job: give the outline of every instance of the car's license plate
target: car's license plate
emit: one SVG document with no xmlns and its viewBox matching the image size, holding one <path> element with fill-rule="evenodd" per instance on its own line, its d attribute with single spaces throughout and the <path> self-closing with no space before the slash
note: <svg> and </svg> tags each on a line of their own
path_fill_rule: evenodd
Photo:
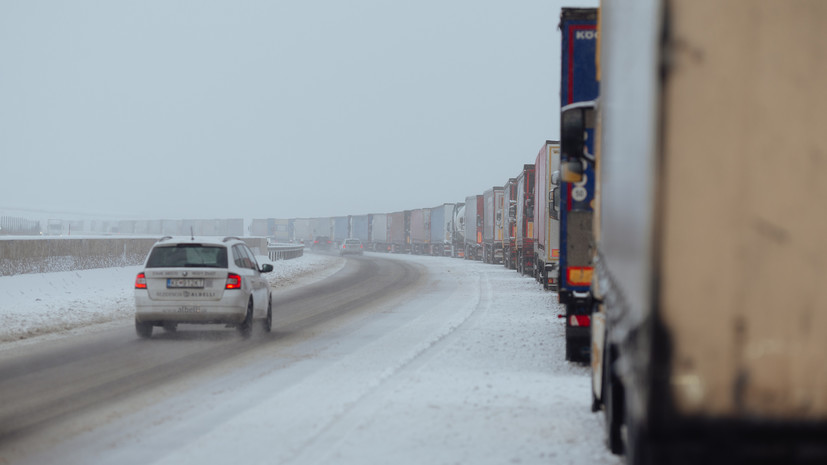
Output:
<svg viewBox="0 0 827 465">
<path fill-rule="evenodd" d="M 204 279 L 200 278 L 168 278 L 167 283 L 167 288 L 204 288 Z"/>
</svg>

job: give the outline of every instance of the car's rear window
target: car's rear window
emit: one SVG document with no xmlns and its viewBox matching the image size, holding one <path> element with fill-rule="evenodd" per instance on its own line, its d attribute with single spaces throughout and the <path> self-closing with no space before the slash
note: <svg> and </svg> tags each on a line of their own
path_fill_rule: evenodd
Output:
<svg viewBox="0 0 827 465">
<path fill-rule="evenodd" d="M 180 244 L 173 246 L 163 246 L 155 247 L 151 252 L 146 267 L 151 268 L 174 267 L 201 267 L 224 268 L 228 268 L 227 251 L 226 247 L 209 245 L 193 244 L 187 244 Z"/>
<path fill-rule="evenodd" d="M 346 240 L 346 244 L 349 245 L 359 245 L 360 243 L 360 241 L 358 240 Z"/>
</svg>

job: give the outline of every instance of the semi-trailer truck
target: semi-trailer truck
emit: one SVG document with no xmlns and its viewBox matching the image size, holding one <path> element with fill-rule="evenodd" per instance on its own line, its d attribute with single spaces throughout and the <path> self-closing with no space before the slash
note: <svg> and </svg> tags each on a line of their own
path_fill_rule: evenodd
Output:
<svg viewBox="0 0 827 465">
<path fill-rule="evenodd" d="M 455 204 L 451 203 L 446 203 L 430 209 L 430 254 L 437 256 L 450 256 L 452 247 L 453 215 Z"/>
<path fill-rule="evenodd" d="M 483 222 L 484 208 L 482 195 L 475 195 L 466 197 L 464 215 L 465 232 L 464 259 L 479 260 L 482 258 L 482 246 Z"/>
<path fill-rule="evenodd" d="M 592 288 L 597 304 L 591 331 L 594 405 L 605 412 L 608 444 L 631 464 L 827 463 L 827 240 L 827 111 L 826 4 L 819 0 L 787 2 L 764 0 L 614 0 L 603 2 L 601 14 L 599 129 L 600 148 L 596 155 L 599 180 L 596 276 Z"/>
<path fill-rule="evenodd" d="M 502 263 L 503 255 L 503 187 L 495 187 L 486 190 L 483 194 L 484 215 L 483 216 L 483 239 L 482 262 L 489 263 L 495 264 Z"/>
<path fill-rule="evenodd" d="M 516 237 L 516 214 L 517 182 L 516 178 L 509 178 L 504 187 L 503 199 L 505 220 L 504 221 L 503 246 L 503 265 L 509 269 L 516 269 L 516 247 L 515 243 Z"/>
<path fill-rule="evenodd" d="M 559 180 L 560 146 L 559 141 L 546 141 L 539 151 L 535 161 L 534 243 L 535 277 L 542 285 L 544 289 L 557 291 L 558 285 L 559 241 Z"/>
<path fill-rule="evenodd" d="M 566 360 L 588 361 L 590 342 L 590 315 L 592 306 L 589 291 L 593 270 L 591 259 L 595 247 L 592 231 L 593 205 L 595 183 L 593 157 L 583 155 L 583 149 L 593 155 L 593 127 L 574 129 L 567 125 L 567 118 L 580 118 L 594 113 L 586 110 L 598 96 L 599 89 L 596 72 L 597 8 L 564 8 L 561 13 L 560 28 L 562 36 L 561 95 L 561 179 L 560 194 L 561 204 L 560 215 L 559 302 L 565 305 Z M 587 129 L 592 137 L 583 137 Z"/>
<path fill-rule="evenodd" d="M 535 168 L 534 164 L 525 164 L 516 179 L 515 232 L 516 270 L 520 273 L 526 275 L 533 275 L 534 257 L 534 202 Z"/>
</svg>

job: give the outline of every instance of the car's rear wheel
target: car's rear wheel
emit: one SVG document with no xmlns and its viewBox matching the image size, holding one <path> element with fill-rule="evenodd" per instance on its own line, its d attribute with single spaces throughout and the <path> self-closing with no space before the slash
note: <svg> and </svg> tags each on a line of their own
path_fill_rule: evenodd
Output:
<svg viewBox="0 0 827 465">
<path fill-rule="evenodd" d="M 153 330 L 153 325 L 150 323 L 146 323 L 140 322 L 136 320 L 135 323 L 136 332 L 139 337 L 144 339 L 148 339 L 151 337 Z"/>
<path fill-rule="evenodd" d="M 248 337 L 252 334 L 253 320 L 253 300 L 249 299 L 248 305 L 246 313 L 245 318 L 242 322 L 238 327 L 239 331 L 244 338 Z"/>
</svg>

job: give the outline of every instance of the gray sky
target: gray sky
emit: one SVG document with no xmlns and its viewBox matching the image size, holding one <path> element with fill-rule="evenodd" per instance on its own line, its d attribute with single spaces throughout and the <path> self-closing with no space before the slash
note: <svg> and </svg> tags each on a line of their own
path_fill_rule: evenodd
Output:
<svg viewBox="0 0 827 465">
<path fill-rule="evenodd" d="M 388 212 L 461 201 L 517 174 L 522 163 L 532 163 L 544 140 L 558 138 L 560 34 L 557 27 L 561 6 L 597 6 L 597 1 L 363 0 L 337 1 L 74 1 L 0 0 L 0 155 L 0 211 L 68 212 L 129 218 L 289 218 Z"/>
</svg>

